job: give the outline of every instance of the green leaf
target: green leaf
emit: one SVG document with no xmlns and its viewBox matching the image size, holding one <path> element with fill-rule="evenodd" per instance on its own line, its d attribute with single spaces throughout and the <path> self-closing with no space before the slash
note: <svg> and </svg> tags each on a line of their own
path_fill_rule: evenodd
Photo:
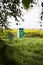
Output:
<svg viewBox="0 0 43 65">
<path fill-rule="evenodd" d="M 28 9 L 31 2 L 33 2 L 33 0 L 22 0 L 22 2 L 25 8 Z"/>
</svg>

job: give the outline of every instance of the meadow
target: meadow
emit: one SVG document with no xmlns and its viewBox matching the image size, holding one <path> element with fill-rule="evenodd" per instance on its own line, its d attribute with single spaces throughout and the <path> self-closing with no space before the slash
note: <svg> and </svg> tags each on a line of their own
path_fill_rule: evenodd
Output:
<svg viewBox="0 0 43 65">
<path fill-rule="evenodd" d="M 1 39 L 0 42 L 0 65 L 43 65 L 43 37 L 36 37 L 38 36 L 33 37 L 29 37 L 25 36 L 27 37 L 24 36 L 23 38 L 19 38 L 15 37 L 17 35 L 15 34 L 14 36 L 14 30 L 12 35 L 12 33 L 9 29 L 9 34 L 8 31 L 4 31 L 3 35 L 1 32 L 0 39 Z M 10 34 L 10 38 L 9 36 Z M 16 33 L 16 32 L 15 31 L 15 33 Z M 27 32 L 26 31 L 26 33 L 27 33 Z M 7 35 L 7 33 L 8 33 L 8 34 Z M 1 40 L 2 40 L 2 41 L 1 42 Z"/>
</svg>

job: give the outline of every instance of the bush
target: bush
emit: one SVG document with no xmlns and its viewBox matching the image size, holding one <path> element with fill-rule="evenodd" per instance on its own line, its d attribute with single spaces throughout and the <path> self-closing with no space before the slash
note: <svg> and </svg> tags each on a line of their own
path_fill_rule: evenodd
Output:
<svg viewBox="0 0 43 65">
<path fill-rule="evenodd" d="M 41 34 L 37 32 L 27 32 L 29 33 L 24 33 L 24 37 L 43 37 L 43 34 Z"/>
</svg>

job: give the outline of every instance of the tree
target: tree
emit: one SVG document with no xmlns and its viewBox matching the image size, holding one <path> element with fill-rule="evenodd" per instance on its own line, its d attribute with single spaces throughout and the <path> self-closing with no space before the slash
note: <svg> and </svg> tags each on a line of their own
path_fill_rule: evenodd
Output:
<svg viewBox="0 0 43 65">
<path fill-rule="evenodd" d="M 41 20 L 40 25 L 41 29 L 42 27 L 43 16 L 43 1 L 41 4 L 42 9 L 40 18 Z"/>
<path fill-rule="evenodd" d="M 19 0 L 2 0 L 0 4 L 0 28 L 4 29 L 3 28 L 3 27 L 7 28 L 8 23 L 7 20 L 7 16 L 14 16 L 15 18 L 15 20 L 17 20 L 17 16 L 20 16 L 21 15 L 21 11 L 19 7 L 19 2 L 20 4 Z M 17 6 L 18 6 L 18 7 L 17 8 Z"/>
<path fill-rule="evenodd" d="M 22 0 L 22 2 L 25 8 L 28 9 L 30 4 L 31 2 L 32 4 L 33 0 Z"/>
<path fill-rule="evenodd" d="M 0 29 L 4 30 L 3 29 L 4 26 L 4 28 L 8 28 L 9 21 L 8 23 L 7 21 L 7 17 L 9 16 L 13 16 L 17 22 L 18 20 L 17 16 L 18 18 L 19 16 L 22 20 L 21 15 L 22 15 L 22 11 L 20 9 L 20 0 L 1 0 L 0 5 Z M 25 8 L 28 9 L 30 2 L 34 1 L 32 0 L 22 0 L 22 2 Z"/>
</svg>

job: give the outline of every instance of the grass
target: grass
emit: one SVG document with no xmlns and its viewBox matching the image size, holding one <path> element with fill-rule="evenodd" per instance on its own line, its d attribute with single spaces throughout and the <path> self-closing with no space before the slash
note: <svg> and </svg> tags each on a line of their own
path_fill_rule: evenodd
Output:
<svg viewBox="0 0 43 65">
<path fill-rule="evenodd" d="M 6 36 L 5 39 L 4 38 L 0 38 L 5 41 L 6 48 L 5 47 L 2 53 L 3 56 L 2 57 L 3 57 L 3 59 L 1 59 L 1 62 L 3 60 L 4 63 L 7 63 L 5 65 L 43 65 L 43 38 L 40 38 L 40 37 L 28 37 L 28 38 L 27 37 L 23 37 L 23 38 L 17 38 L 13 36 L 12 34 L 10 33 L 11 34 L 11 38 L 9 38 L 9 36 L 8 36 L 8 38 Z M 3 48 L 3 46 L 0 45 Z M 4 35 L 2 36 L 3 37 Z M 7 61 L 6 58 L 7 58 Z M 8 61 L 10 61 L 8 62 Z M 14 61 L 14 63 L 13 62 Z M 6 34 L 5 35 L 6 35 Z M 9 34 L 8 34 L 9 35 Z M 0 36 L 1 37 L 1 36 Z M 5 61 L 4 60 L 5 60 Z M 13 61 L 12 61 L 13 60 Z M 10 62 L 10 63 L 9 63 Z"/>
<path fill-rule="evenodd" d="M 22 62 L 22 65 L 43 65 L 43 38 L 21 38 L 23 39 L 19 39 L 18 43 L 13 45 L 15 47 L 17 47 L 16 49 L 16 53 L 15 56 L 17 54 L 16 58 L 18 56 L 17 60 L 18 58 L 17 62 L 18 60 L 21 64 Z M 17 53 L 17 50 L 18 48 L 18 52 L 20 53 Z M 19 61 L 19 59 L 20 59 L 20 60 Z"/>
<path fill-rule="evenodd" d="M 6 48 L 6 54 L 8 59 L 13 59 L 17 64 L 14 65 L 43 65 L 43 38 L 35 37 L 34 38 L 31 37 L 31 38 L 29 37 L 29 38 L 20 38 L 19 40 L 18 38 L 13 38 L 13 40 L 12 41 L 11 40 L 10 41 L 6 39 L 7 42 L 6 44 L 8 47 Z M 12 42 L 12 43 L 11 42 Z"/>
</svg>

